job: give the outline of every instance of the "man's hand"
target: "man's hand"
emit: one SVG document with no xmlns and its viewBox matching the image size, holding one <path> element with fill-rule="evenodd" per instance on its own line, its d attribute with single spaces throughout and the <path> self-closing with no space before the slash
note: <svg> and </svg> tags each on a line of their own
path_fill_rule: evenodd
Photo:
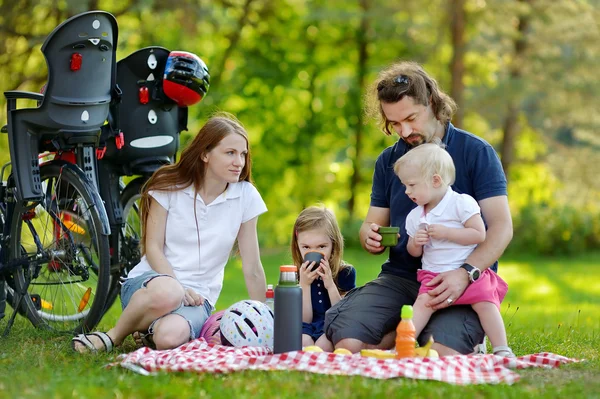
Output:
<svg viewBox="0 0 600 399">
<path fill-rule="evenodd" d="M 466 270 L 460 268 L 458 269 L 441 273 L 429 282 L 427 286 L 438 286 L 427 293 L 432 297 L 425 306 L 430 307 L 435 310 L 443 309 L 449 306 L 461 296 L 469 284 L 469 279 Z"/>
<path fill-rule="evenodd" d="M 365 240 L 365 249 L 369 252 L 376 254 L 381 252 L 385 250 L 385 247 L 381 246 L 381 242 L 382 236 L 378 232 L 380 226 L 375 223 L 371 223 L 367 232 L 367 237 Z"/>
</svg>

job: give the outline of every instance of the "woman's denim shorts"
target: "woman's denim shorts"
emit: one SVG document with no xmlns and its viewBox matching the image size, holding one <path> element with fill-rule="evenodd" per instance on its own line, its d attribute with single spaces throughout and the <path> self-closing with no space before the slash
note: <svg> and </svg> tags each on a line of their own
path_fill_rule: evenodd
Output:
<svg viewBox="0 0 600 399">
<path fill-rule="evenodd" d="M 181 316 L 188 322 L 190 329 L 190 340 L 198 338 L 203 325 L 210 315 L 213 309 L 209 301 L 205 299 L 204 304 L 197 306 L 184 306 L 183 303 L 176 309 L 168 314 L 177 314 Z M 122 309 L 125 309 L 131 299 L 132 295 L 138 290 L 146 287 L 149 282 L 154 278 L 163 276 L 172 278 L 173 277 L 165 274 L 160 274 L 154 271 L 148 271 L 139 276 L 133 278 L 129 278 L 124 281 L 121 290 L 121 297 Z M 148 334 L 153 334 L 153 329 L 155 324 L 158 320 L 167 315 L 165 315 L 152 322 L 148 329 Z"/>
</svg>

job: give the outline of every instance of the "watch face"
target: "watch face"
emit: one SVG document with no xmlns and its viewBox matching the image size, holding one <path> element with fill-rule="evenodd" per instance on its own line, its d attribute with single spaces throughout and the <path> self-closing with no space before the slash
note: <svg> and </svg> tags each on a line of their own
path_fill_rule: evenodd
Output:
<svg viewBox="0 0 600 399">
<path fill-rule="evenodd" d="M 481 271 L 475 268 L 471 272 L 471 276 L 473 281 L 477 281 L 475 280 L 479 279 L 481 273 L 479 272 Z"/>
</svg>

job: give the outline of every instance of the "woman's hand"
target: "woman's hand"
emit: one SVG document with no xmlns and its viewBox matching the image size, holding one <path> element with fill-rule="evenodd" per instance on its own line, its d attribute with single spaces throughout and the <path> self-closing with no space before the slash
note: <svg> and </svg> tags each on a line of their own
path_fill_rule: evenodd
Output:
<svg viewBox="0 0 600 399">
<path fill-rule="evenodd" d="M 323 281 L 323 286 L 324 284 L 325 289 L 329 290 L 331 288 L 335 288 L 337 289 L 333 280 L 331 269 L 327 259 L 322 259 L 318 269 L 317 270 L 318 275 L 320 276 Z"/>
<path fill-rule="evenodd" d="M 299 270 L 299 275 L 300 285 L 303 289 L 308 288 L 317 277 L 318 269 L 313 271 L 312 272 L 312 268 L 315 262 L 313 261 L 307 261 L 302 264 Z"/>
<path fill-rule="evenodd" d="M 205 299 L 200 295 L 196 293 L 193 289 L 189 288 L 186 288 L 184 297 L 183 302 L 184 302 L 184 306 L 198 306 L 203 305 Z"/>
</svg>

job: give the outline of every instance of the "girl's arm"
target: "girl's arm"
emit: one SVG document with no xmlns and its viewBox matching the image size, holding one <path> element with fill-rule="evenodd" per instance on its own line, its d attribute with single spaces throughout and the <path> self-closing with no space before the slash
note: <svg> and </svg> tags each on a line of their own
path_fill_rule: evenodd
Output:
<svg viewBox="0 0 600 399">
<path fill-rule="evenodd" d="M 258 216 L 241 225 L 237 238 L 240 254 L 242 261 L 242 268 L 248 293 L 251 299 L 265 302 L 266 284 L 266 279 L 263 267 L 260 258 L 259 248 L 257 236 L 257 224 Z"/>
<path fill-rule="evenodd" d="M 146 228 L 145 251 L 148 262 L 152 269 L 158 273 L 169 275 L 176 278 L 172 267 L 164 255 L 164 249 L 166 226 L 168 211 L 155 200 L 151 196 L 151 202 L 145 228 Z"/>
<path fill-rule="evenodd" d="M 446 239 L 460 245 L 473 245 L 482 243 L 485 239 L 486 235 L 485 226 L 482 218 L 480 214 L 475 214 L 466 221 L 463 228 L 452 228 L 441 225 L 430 225 L 428 229 L 429 236 L 436 239 Z"/>
<path fill-rule="evenodd" d="M 311 295 L 311 286 L 302 286 L 302 321 L 306 323 L 311 323 L 313 318 L 313 313 Z"/>
<path fill-rule="evenodd" d="M 338 288 L 336 284 L 333 280 L 331 269 L 329 263 L 326 259 L 323 259 L 318 270 L 323 282 L 323 287 L 327 290 L 330 301 L 332 306 L 339 302 L 341 300 L 341 296 Z"/>
</svg>

